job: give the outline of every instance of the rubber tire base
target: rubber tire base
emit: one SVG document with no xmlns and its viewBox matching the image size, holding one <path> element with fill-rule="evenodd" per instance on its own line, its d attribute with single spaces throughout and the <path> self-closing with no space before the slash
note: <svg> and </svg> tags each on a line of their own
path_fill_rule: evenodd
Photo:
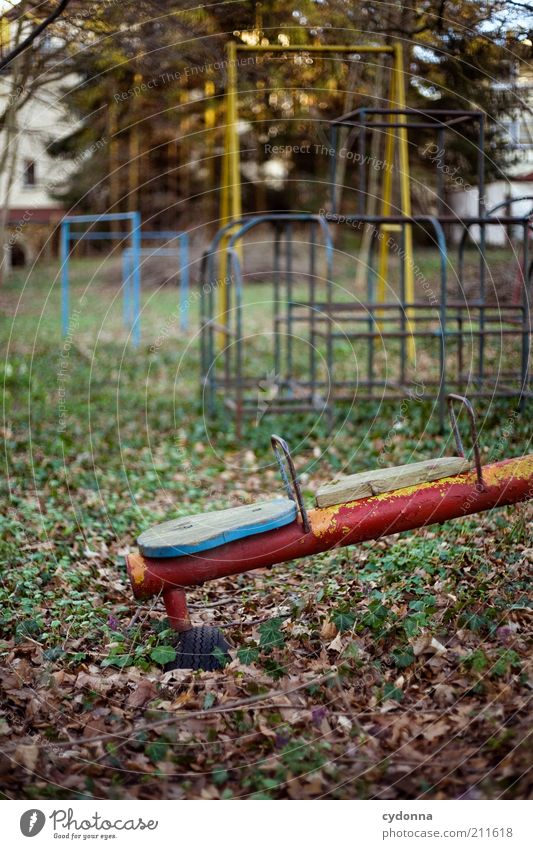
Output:
<svg viewBox="0 0 533 849">
<path fill-rule="evenodd" d="M 176 658 L 165 666 L 165 671 L 176 669 L 185 669 L 213 671 L 223 668 L 230 659 L 228 652 L 230 646 L 219 629 L 211 626 L 202 626 L 193 628 L 182 633 L 176 646 L 177 652 Z M 215 649 L 219 649 L 225 656 L 226 660 L 213 654 Z"/>
</svg>

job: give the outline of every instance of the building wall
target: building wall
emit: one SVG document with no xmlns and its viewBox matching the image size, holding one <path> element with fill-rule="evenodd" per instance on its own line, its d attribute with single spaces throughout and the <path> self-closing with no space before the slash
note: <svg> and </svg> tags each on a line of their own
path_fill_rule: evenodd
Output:
<svg viewBox="0 0 533 849">
<path fill-rule="evenodd" d="M 488 212 L 497 205 L 513 198 L 533 197 L 533 74 L 529 68 L 525 66 L 518 70 L 513 86 L 518 98 L 519 105 L 513 118 L 504 125 L 508 140 L 510 159 L 510 164 L 506 174 L 506 178 L 487 184 L 485 188 L 485 206 Z M 454 213 L 460 216 L 477 216 L 478 190 L 475 188 L 467 192 L 463 191 L 453 192 L 450 197 L 450 205 Z M 502 246 L 507 244 L 510 236 L 520 237 L 521 228 L 516 228 L 516 232 L 512 233 L 504 226 L 497 225 L 486 228 L 487 245 Z M 523 216 L 529 214 L 533 208 L 533 199 L 514 202 L 500 211 L 501 215 Z M 479 240 L 479 228 L 473 227 L 472 232 L 474 240 Z M 455 239 L 460 238 L 461 228 L 454 228 L 453 235 Z M 509 88 L 509 83 L 500 83 L 495 86 Z"/>
<path fill-rule="evenodd" d="M 486 211 L 489 211 L 498 204 L 517 199 L 506 207 L 501 208 L 496 214 L 503 216 L 527 216 L 533 209 L 533 181 L 509 180 L 496 181 L 485 186 Z M 468 192 L 460 191 L 453 193 L 450 200 L 450 205 L 454 213 L 459 217 L 476 217 L 478 213 L 478 201 L 479 193 L 476 186 Z M 521 239 L 522 227 L 515 227 L 515 232 L 511 234 L 505 225 L 494 225 L 486 228 L 486 244 L 493 246 L 503 246 L 508 244 L 510 234 Z M 453 241 L 457 241 L 461 238 L 462 227 L 453 227 Z M 475 241 L 479 241 L 479 227 L 473 226 L 471 229 L 472 237 Z"/>
<path fill-rule="evenodd" d="M 24 256 L 27 262 L 33 260 L 45 246 L 63 212 L 61 203 L 53 197 L 53 192 L 65 179 L 73 166 L 68 163 L 62 164 L 48 155 L 49 144 L 74 131 L 75 123 L 68 114 L 62 100 L 65 85 L 74 84 L 76 80 L 72 77 L 43 86 L 17 113 L 18 132 L 14 143 L 16 156 L 13 182 L 7 198 L 8 176 L 5 170 L 0 176 L 0 202 L 3 206 L 8 205 L 8 230 L 4 251 L 5 263 L 9 266 L 12 260 L 19 261 Z M 0 113 L 4 111 L 10 92 L 9 76 L 1 76 L 0 81 Z M 5 132 L 0 132 L 0 150 L 4 150 L 7 140 Z"/>
</svg>

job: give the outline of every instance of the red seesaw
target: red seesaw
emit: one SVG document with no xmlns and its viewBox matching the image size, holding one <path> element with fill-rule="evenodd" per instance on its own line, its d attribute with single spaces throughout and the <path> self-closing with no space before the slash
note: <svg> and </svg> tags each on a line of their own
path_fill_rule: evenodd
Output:
<svg viewBox="0 0 533 849">
<path fill-rule="evenodd" d="M 226 652 L 228 645 L 217 628 L 192 628 L 184 589 L 212 580 L 354 544 L 527 500 L 533 497 L 533 454 L 481 466 L 473 409 L 463 396 L 449 395 L 448 402 L 458 456 L 354 475 L 332 482 L 317 492 L 317 508 L 306 511 L 288 445 L 278 436 L 271 437 L 287 492 L 288 498 L 173 520 L 156 526 L 138 537 L 140 552 L 127 555 L 127 567 L 135 598 L 144 599 L 162 594 L 170 624 L 181 635 L 178 658 L 172 665 L 187 668 L 215 669 L 220 664 L 212 652 L 216 646 Z M 474 456 L 474 470 L 465 456 L 453 407 L 454 400 L 461 402 L 469 414 Z"/>
</svg>

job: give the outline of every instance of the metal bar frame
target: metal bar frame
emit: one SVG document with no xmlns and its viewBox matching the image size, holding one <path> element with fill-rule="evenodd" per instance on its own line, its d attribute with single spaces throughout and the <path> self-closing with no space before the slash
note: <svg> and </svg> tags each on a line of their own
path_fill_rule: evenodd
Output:
<svg viewBox="0 0 533 849">
<path fill-rule="evenodd" d="M 176 256 L 178 260 L 179 288 L 180 330 L 187 331 L 189 327 L 189 310 L 190 270 L 189 247 L 189 234 L 185 231 L 142 231 L 141 236 L 141 245 L 143 240 L 177 240 L 179 244 L 175 247 L 159 246 L 152 248 L 138 248 L 138 262 L 143 257 L 148 257 L 160 255 Z M 126 326 L 131 326 L 133 306 L 131 287 L 130 282 L 132 278 L 135 261 L 135 256 L 131 247 L 125 249 L 122 254 L 122 282 L 124 294 L 124 300 L 123 313 Z"/>
<path fill-rule="evenodd" d="M 404 180 L 403 174 L 409 175 L 408 148 L 408 130 L 413 129 L 436 129 L 439 139 L 443 138 L 444 131 L 453 125 L 473 120 L 478 122 L 478 148 L 479 216 L 484 218 L 484 151 L 483 147 L 484 131 L 484 113 L 475 110 L 419 109 L 407 107 L 405 101 L 405 92 L 403 88 L 397 99 L 404 98 L 400 108 L 377 108 L 369 106 L 358 107 L 330 122 L 332 146 L 339 126 L 360 127 L 359 141 L 360 179 L 358 213 L 364 214 L 364 197 L 366 190 L 366 177 L 364 158 L 367 130 L 386 129 L 384 160 L 393 166 L 393 130 L 397 130 L 400 141 L 399 150 L 400 194 L 400 214 L 410 217 L 411 207 L 408 180 Z M 401 285 L 406 296 L 409 301 L 414 292 L 413 247 L 411 226 L 402 225 L 402 254 Z M 385 301 L 385 291 L 389 268 L 389 239 L 380 240 L 377 276 L 377 302 Z M 390 216 L 392 209 L 392 192 L 393 188 L 392 167 L 388 167 L 383 180 L 382 214 Z M 414 362 L 415 340 L 407 338 L 406 343 L 409 360 Z M 439 221 L 443 205 L 442 190 L 437 188 Z M 337 212 L 336 190 L 332 187 L 332 212 Z M 414 319 L 413 314 L 408 309 L 404 316 L 408 328 Z M 369 263 L 369 288 L 373 285 L 374 270 Z M 443 175 L 438 171 L 437 178 L 439 186 L 443 187 Z M 369 120 L 369 116 L 383 116 L 384 121 Z M 480 268 L 482 286 L 484 282 L 484 269 Z M 395 92 L 391 90 L 390 102 L 395 100 Z M 480 361 L 483 355 L 482 341 L 480 341 Z M 417 116 L 423 116 L 424 120 L 419 120 Z M 405 120 L 394 120 L 398 117 Z M 414 116 L 418 120 L 410 120 Z M 401 61 L 399 67 L 403 68 Z"/>
<path fill-rule="evenodd" d="M 131 313 L 124 305 L 124 315 L 128 314 L 133 346 L 137 348 L 140 343 L 141 336 L 140 313 L 140 270 L 139 253 L 141 246 L 141 215 L 137 210 L 132 212 L 95 215 L 68 215 L 61 220 L 60 227 L 61 275 L 61 317 L 62 335 L 66 337 L 70 316 L 70 245 L 73 240 L 80 241 L 90 237 L 91 231 L 71 231 L 71 225 L 80 223 L 95 224 L 105 221 L 113 222 L 122 221 L 130 222 L 130 228 L 126 234 L 120 233 L 98 233 L 97 238 L 107 238 L 111 240 L 129 237 L 133 260 L 133 267 L 131 275 L 131 282 L 124 290 L 124 298 L 130 298 L 129 285 L 132 289 L 131 297 L 132 307 Z M 122 283 L 124 287 L 124 278 Z"/>
<path fill-rule="evenodd" d="M 222 167 L 220 210 L 220 222 L 222 227 L 242 217 L 242 189 L 240 173 L 240 152 L 238 134 L 238 93 L 237 66 L 239 53 L 309 53 L 321 55 L 342 54 L 382 54 L 392 56 L 390 94 L 391 102 L 397 102 L 399 109 L 406 109 L 405 79 L 402 44 L 398 42 L 392 45 L 248 45 L 230 41 L 226 46 L 227 55 L 226 120 L 224 149 Z M 401 205 L 400 212 L 407 217 L 411 214 L 408 148 L 407 136 L 401 128 L 398 133 L 391 133 L 391 162 L 393 157 L 396 141 L 399 148 Z M 404 266 L 407 293 L 414 291 L 414 277 L 412 269 L 412 239 L 407 225 Z M 219 318 L 225 314 L 228 306 L 226 286 L 222 283 L 219 292 Z M 390 213 L 392 182 L 389 190 L 385 189 L 382 202 L 382 214 Z M 382 243 L 383 261 L 387 263 L 388 247 Z M 219 347 L 226 345 L 228 340 L 219 334 Z M 410 352 L 414 353 L 414 346 L 410 345 Z"/>
<path fill-rule="evenodd" d="M 241 437 L 243 420 L 257 411 L 257 385 L 260 378 L 244 370 L 246 329 L 243 325 L 244 272 L 237 246 L 252 228 L 266 222 L 276 226 L 276 234 L 282 233 L 287 222 L 308 223 L 315 229 L 319 226 L 326 235 L 327 267 L 326 288 L 317 299 L 315 285 L 315 244 L 311 246 L 309 270 L 297 270 L 309 284 L 309 300 L 291 300 L 290 315 L 281 312 L 280 305 L 288 295 L 292 268 L 288 272 L 281 265 L 279 238 L 272 239 L 274 251 L 274 351 L 276 380 L 279 392 L 268 406 L 268 412 L 315 412 L 323 407 L 327 414 L 335 402 L 375 399 L 405 399 L 409 380 L 403 370 L 397 379 L 379 380 L 372 357 L 376 341 L 396 340 L 400 350 L 409 337 L 436 341 L 438 378 L 428 375 L 422 399 L 438 399 L 439 421 L 442 429 L 446 415 L 446 395 L 452 390 L 462 395 L 467 390 L 472 397 L 518 397 L 522 407 L 533 394 L 529 387 L 531 336 L 528 286 L 523 286 L 521 304 L 490 305 L 480 298 L 464 301 L 448 300 L 447 285 L 448 252 L 442 222 L 434 216 L 411 216 L 407 221 L 399 216 L 344 216 L 283 213 L 248 217 L 228 224 L 217 233 L 203 259 L 202 281 L 209 294 L 202 297 L 202 380 L 208 414 L 213 413 L 219 392 L 234 414 L 237 434 Z M 435 235 L 440 258 L 440 296 L 436 301 L 401 298 L 380 304 L 368 293 L 367 301 L 335 302 L 332 296 L 333 243 L 330 225 L 364 222 L 378 226 L 384 224 L 430 226 Z M 514 338 L 521 339 L 521 366 L 503 372 L 478 374 L 472 387 L 472 374 L 464 374 L 463 340 L 466 333 L 471 340 Z M 325 360 L 331 380 L 329 385 L 317 372 L 314 348 L 306 375 L 302 374 L 303 360 L 299 362 L 300 374 L 287 372 L 286 351 L 278 339 L 289 328 L 304 339 L 306 328 L 312 340 L 325 345 Z M 213 296 L 214 262 L 225 236 L 226 240 L 225 266 L 233 292 L 231 306 L 221 328 L 229 341 L 220 356 L 215 354 L 214 336 L 219 330 Z M 368 340 L 369 360 L 367 376 L 348 381 L 340 374 L 335 379 L 334 342 L 340 338 L 347 342 Z M 475 223 L 493 226 L 508 222 L 533 230 L 532 221 L 519 217 L 488 217 L 484 215 L 463 220 L 466 234 Z M 482 308 L 484 317 L 483 327 L 479 329 L 475 315 Z M 376 317 L 378 310 L 384 327 L 379 330 Z M 411 327 L 407 326 L 405 314 L 411 312 Z M 524 260 L 528 269 L 529 261 L 527 251 Z"/>
</svg>

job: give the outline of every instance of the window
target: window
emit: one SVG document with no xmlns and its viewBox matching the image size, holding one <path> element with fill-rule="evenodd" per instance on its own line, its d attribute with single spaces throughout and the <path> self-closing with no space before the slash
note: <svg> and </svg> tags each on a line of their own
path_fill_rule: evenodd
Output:
<svg viewBox="0 0 533 849">
<path fill-rule="evenodd" d="M 24 186 L 29 187 L 33 187 L 37 185 L 36 165 L 35 161 L 27 159 L 24 160 L 23 173 L 23 182 Z"/>
</svg>

